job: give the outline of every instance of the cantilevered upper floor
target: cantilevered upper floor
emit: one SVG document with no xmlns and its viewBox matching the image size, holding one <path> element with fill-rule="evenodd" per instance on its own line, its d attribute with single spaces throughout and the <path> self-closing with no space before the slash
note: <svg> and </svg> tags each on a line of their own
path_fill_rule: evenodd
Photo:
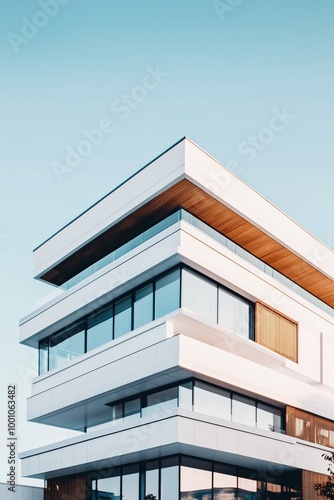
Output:
<svg viewBox="0 0 334 500">
<path fill-rule="evenodd" d="M 34 277 L 67 288 L 114 259 L 116 252 L 127 251 L 126 245 L 136 244 L 136 239 L 177 210 L 183 208 L 226 237 L 330 306 L 334 307 L 334 253 L 280 210 L 187 138 L 183 139 L 140 170 L 134 175 L 34 250 Z"/>
</svg>

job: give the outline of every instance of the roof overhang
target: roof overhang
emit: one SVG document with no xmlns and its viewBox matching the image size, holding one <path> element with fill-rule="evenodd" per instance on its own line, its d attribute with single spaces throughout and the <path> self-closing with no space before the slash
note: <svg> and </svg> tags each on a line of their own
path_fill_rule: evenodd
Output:
<svg viewBox="0 0 334 500">
<path fill-rule="evenodd" d="M 119 188 L 123 197 L 136 194 L 137 202 L 131 198 L 133 208 L 120 214 L 118 205 L 117 190 L 109 195 L 111 206 L 114 198 L 114 222 L 76 247 L 72 241 L 73 250 L 39 274 L 39 278 L 57 285 L 61 284 L 179 208 L 185 209 L 326 303 L 334 308 L 334 253 L 287 216 L 188 139 L 184 139 L 135 175 Z M 74 233 L 80 224 L 84 226 L 88 211 L 70 224 Z M 89 209 L 96 212 L 97 223 L 101 209 L 98 204 Z M 155 178 L 150 182 L 153 173 L 157 176 L 157 169 L 160 174 L 160 179 Z M 44 244 L 50 247 L 53 238 L 57 238 L 59 233 Z M 100 203 L 106 203 L 104 198 Z"/>
</svg>

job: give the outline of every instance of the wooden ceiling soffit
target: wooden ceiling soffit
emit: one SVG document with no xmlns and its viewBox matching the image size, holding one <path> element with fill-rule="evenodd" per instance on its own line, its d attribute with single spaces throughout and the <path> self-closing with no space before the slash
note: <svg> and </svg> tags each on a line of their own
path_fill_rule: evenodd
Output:
<svg viewBox="0 0 334 500">
<path fill-rule="evenodd" d="M 92 264 L 163 219 L 178 208 L 184 208 L 203 221 L 308 291 L 332 307 L 334 307 L 334 285 L 333 281 L 251 223 L 186 179 L 183 179 L 160 194 L 124 218 L 52 268 L 40 278 L 59 286 Z"/>
</svg>

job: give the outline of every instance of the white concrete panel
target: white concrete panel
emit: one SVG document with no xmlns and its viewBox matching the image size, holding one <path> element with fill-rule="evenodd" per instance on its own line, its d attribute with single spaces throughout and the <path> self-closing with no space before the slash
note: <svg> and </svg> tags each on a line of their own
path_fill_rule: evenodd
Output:
<svg viewBox="0 0 334 500">
<path fill-rule="evenodd" d="M 110 227 L 124 217 L 154 197 L 184 176 L 184 140 L 152 162 L 132 177 L 86 211 L 76 219 L 70 223 L 34 251 L 34 276 L 38 277 L 56 264 Z M 137 186 L 141 186 L 140 191 Z"/>
<path fill-rule="evenodd" d="M 324 449 L 313 444 L 295 440 L 287 436 L 273 433 L 259 432 L 255 429 L 225 423 L 218 423 L 217 419 L 197 418 L 188 411 L 155 421 L 146 420 L 144 424 L 139 424 L 135 418 L 131 428 L 124 424 L 119 426 L 111 433 L 97 433 L 93 436 L 83 436 L 81 444 L 78 438 L 73 438 L 67 441 L 22 454 L 23 468 L 26 474 L 29 469 L 29 475 L 43 477 L 46 471 L 43 465 L 43 460 L 36 461 L 36 457 L 51 456 L 50 475 L 54 470 L 58 475 L 69 474 L 75 470 L 92 470 L 94 463 L 98 462 L 100 467 L 116 464 L 124 464 L 155 456 L 158 447 L 160 456 L 168 455 L 171 448 L 181 453 L 186 450 L 195 456 L 206 456 L 209 452 L 212 458 L 223 462 L 229 459 L 233 463 L 242 465 L 246 463 L 255 468 L 265 464 L 270 464 L 285 468 L 290 467 L 303 468 L 323 473 L 327 470 L 323 460 L 318 459 Z M 74 448 L 73 458 L 64 454 L 62 464 L 59 468 L 59 456 L 66 445 Z M 194 432 L 189 432 L 188 426 L 193 426 Z M 232 441 L 234 446 L 229 446 Z"/>
</svg>

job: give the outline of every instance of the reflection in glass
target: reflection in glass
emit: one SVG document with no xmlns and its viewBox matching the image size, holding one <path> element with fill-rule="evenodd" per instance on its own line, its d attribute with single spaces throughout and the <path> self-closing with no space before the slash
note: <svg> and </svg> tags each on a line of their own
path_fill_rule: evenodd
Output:
<svg viewBox="0 0 334 500">
<path fill-rule="evenodd" d="M 49 369 L 57 368 L 85 353 L 85 331 L 84 324 L 80 324 L 56 335 L 50 338 L 49 363 Z"/>
<path fill-rule="evenodd" d="M 228 330 L 241 335 L 246 338 L 250 338 L 250 305 L 239 297 L 232 294 L 221 288 L 219 290 L 219 312 L 218 323 Z"/>
<path fill-rule="evenodd" d="M 281 432 L 282 426 L 282 422 L 281 411 L 262 403 L 258 403 L 257 408 L 257 427 L 261 429 L 273 431 L 277 432 Z"/>
<path fill-rule="evenodd" d="M 131 296 L 128 296 L 123 299 L 115 303 L 115 307 L 114 330 L 114 337 L 117 338 L 122 335 L 130 331 L 131 331 Z"/>
<path fill-rule="evenodd" d="M 230 392 L 208 384 L 196 381 L 194 389 L 194 411 L 227 420 L 231 420 L 231 405 Z"/>
<path fill-rule="evenodd" d="M 164 276 L 156 281 L 155 302 L 155 318 L 158 318 L 179 308 L 180 306 L 180 270 L 176 268 L 176 270 Z"/>
<path fill-rule="evenodd" d="M 100 346 L 105 343 L 109 342 L 113 337 L 112 326 L 113 308 L 111 307 L 93 316 L 88 319 L 87 330 L 87 352 L 95 348 Z"/>
<path fill-rule="evenodd" d="M 149 469 L 148 466 L 146 472 L 145 489 L 145 499 L 146 497 L 150 498 L 150 495 L 158 499 L 159 491 L 159 473 L 158 466 L 157 462 L 152 464 L 148 464 L 150 468 L 151 466 L 156 468 Z"/>
<path fill-rule="evenodd" d="M 45 339 L 39 342 L 39 373 L 40 375 L 48 371 L 48 363 L 49 351 L 48 353 L 49 345 L 49 339 Z"/>
<path fill-rule="evenodd" d="M 255 415 L 256 411 L 255 406 L 255 401 L 247 398 L 240 395 L 234 394 L 232 400 L 232 418 L 233 422 L 240 423 L 251 426 L 256 427 L 256 419 Z"/>
<path fill-rule="evenodd" d="M 213 500 L 233 500 L 237 499 L 237 477 L 232 475 L 214 472 L 213 479 L 213 488 L 214 486 L 213 495 Z"/>
<path fill-rule="evenodd" d="M 257 481 L 240 477 L 238 479 L 238 499 L 243 500 L 256 500 L 257 496 Z"/>
<path fill-rule="evenodd" d="M 135 473 L 123 475 L 122 480 L 122 500 L 139 500 L 139 474 L 140 473 L 136 472 Z"/>
<path fill-rule="evenodd" d="M 192 398 L 193 400 L 192 393 L 192 389 L 193 383 L 190 381 L 179 386 L 179 407 L 187 410 L 192 411 Z"/>
<path fill-rule="evenodd" d="M 147 403 L 145 409 L 144 407 L 142 412 L 143 416 L 150 415 L 154 415 L 158 412 L 163 411 L 177 407 L 178 399 L 178 387 L 174 387 L 167 389 L 147 395 Z"/>
<path fill-rule="evenodd" d="M 118 403 L 118 404 L 112 406 L 111 409 L 111 413 L 112 417 L 111 418 L 112 420 L 116 420 L 122 418 L 123 416 L 123 405 L 122 403 Z"/>
<path fill-rule="evenodd" d="M 120 478 L 118 475 L 117 477 L 113 477 L 101 479 L 97 480 L 97 487 L 98 491 L 96 496 L 97 500 L 120 500 Z"/>
<path fill-rule="evenodd" d="M 182 306 L 194 312 L 205 319 L 217 323 L 217 286 L 212 282 L 208 280 L 196 273 L 192 272 L 187 269 L 182 269 Z"/>
<path fill-rule="evenodd" d="M 173 466 L 171 467 L 166 467 L 161 469 L 161 496 L 160 500 L 178 500 L 179 498 L 178 470 L 178 466 Z"/>
<path fill-rule="evenodd" d="M 124 417 L 126 417 L 136 415 L 140 415 L 141 409 L 141 402 L 140 398 L 136 398 L 138 399 L 131 400 L 124 403 Z"/>
<path fill-rule="evenodd" d="M 180 498 L 182 500 L 204 500 L 211 499 L 211 489 L 212 475 L 211 471 L 193 468 L 191 467 L 181 466 Z"/>
<path fill-rule="evenodd" d="M 139 290 L 135 293 L 134 306 L 134 328 L 139 327 L 153 320 L 153 284 L 151 284 Z"/>
</svg>

